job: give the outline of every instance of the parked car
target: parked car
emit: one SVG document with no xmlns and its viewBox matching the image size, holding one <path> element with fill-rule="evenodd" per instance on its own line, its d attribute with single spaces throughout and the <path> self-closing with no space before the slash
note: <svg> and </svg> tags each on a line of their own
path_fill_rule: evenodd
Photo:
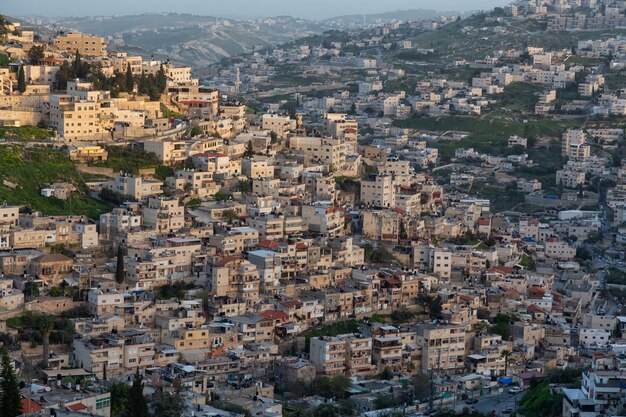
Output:
<svg viewBox="0 0 626 417">
<path fill-rule="evenodd" d="M 513 387 L 508 390 L 508 392 L 511 394 L 515 394 L 521 392 L 521 388 L 519 387 Z"/>
<path fill-rule="evenodd" d="M 466 400 L 465 399 L 465 403 L 469 405 L 470 405 L 474 404 L 478 402 L 478 399 L 474 398 L 470 398 Z"/>
</svg>

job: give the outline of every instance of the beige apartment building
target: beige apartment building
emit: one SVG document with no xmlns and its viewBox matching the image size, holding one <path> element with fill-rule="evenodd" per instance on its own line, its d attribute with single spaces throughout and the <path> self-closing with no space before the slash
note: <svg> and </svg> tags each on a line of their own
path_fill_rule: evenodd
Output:
<svg viewBox="0 0 626 417">
<path fill-rule="evenodd" d="M 171 139 L 166 139 L 162 140 L 155 140 L 145 141 L 143 145 L 146 152 L 153 153 L 162 163 L 172 165 L 179 162 L 185 161 L 188 156 L 188 145 L 185 140 Z"/>
<path fill-rule="evenodd" d="M 149 180 L 143 178 L 126 175 L 121 175 L 104 183 L 102 187 L 121 194 L 130 196 L 136 200 L 142 200 L 151 197 L 159 196 L 164 192 L 162 191 L 163 183 L 159 181 Z"/>
<path fill-rule="evenodd" d="M 9 206 L 5 204 L 0 207 L 0 229 L 4 229 L 4 230 L 18 226 L 19 216 L 19 206 Z"/>
<path fill-rule="evenodd" d="M 228 256 L 222 259 L 214 264 L 211 269 L 211 274 L 209 280 L 209 289 L 217 296 L 238 297 L 247 301 L 252 302 L 258 299 L 260 286 L 260 277 L 256 266 L 248 261 L 237 257 Z"/>
<path fill-rule="evenodd" d="M 565 187 L 574 189 L 581 185 L 585 184 L 586 177 L 586 173 L 583 171 L 579 171 L 568 169 L 563 169 L 556 172 L 556 183 L 561 184 Z"/>
<path fill-rule="evenodd" d="M 190 191 L 199 198 L 204 198 L 216 194 L 222 186 L 213 180 L 213 174 L 205 171 L 185 169 L 174 172 L 174 176 L 166 178 L 166 185 L 171 188 L 182 191 Z"/>
<path fill-rule="evenodd" d="M 325 165 L 331 172 L 343 167 L 346 160 L 346 149 L 345 144 L 342 140 L 338 139 L 314 137 L 294 136 L 289 139 L 289 148 L 304 154 L 305 158 L 305 164 L 309 163 L 313 164 L 317 163 Z"/>
<path fill-rule="evenodd" d="M 350 119 L 347 114 L 343 113 L 327 113 L 325 117 L 326 119 L 326 127 L 328 134 L 329 134 L 336 138 L 343 139 L 351 134 L 358 131 L 358 124 L 355 119 Z"/>
<path fill-rule="evenodd" d="M 185 224 L 184 211 L 184 207 L 180 205 L 178 198 L 149 198 L 147 206 L 144 207 L 143 214 L 143 223 L 146 227 L 154 229 L 160 234 L 168 234 L 173 233 L 183 228 Z"/>
<path fill-rule="evenodd" d="M 361 181 L 361 203 L 375 207 L 394 207 L 396 198 L 395 186 L 393 176 L 389 175 L 373 175 L 368 178 Z"/>
<path fill-rule="evenodd" d="M 332 337 L 315 337 L 310 339 L 310 362 L 314 364 L 318 374 L 325 375 L 346 375 L 351 376 L 364 375 L 368 375 L 373 372 L 372 359 L 372 338 L 349 334 Z"/>
<path fill-rule="evenodd" d="M 463 372 L 465 368 L 464 360 L 466 355 L 466 333 L 465 326 L 459 325 L 440 325 L 427 324 L 418 326 L 417 333 L 417 343 L 422 349 L 422 356 L 421 371 L 426 374 L 431 370 L 435 370 L 449 374 Z"/>
<path fill-rule="evenodd" d="M 195 85 L 185 85 L 181 86 L 169 86 L 168 93 L 174 98 L 175 102 L 179 104 L 180 111 L 185 111 L 192 115 L 200 115 L 209 117 L 213 117 L 217 116 L 219 107 L 219 91 L 207 87 Z"/>
<path fill-rule="evenodd" d="M 139 330 L 128 330 L 120 330 L 115 334 L 106 335 L 89 339 L 75 339 L 73 345 L 74 363 L 102 379 L 106 371 L 107 376 L 114 376 L 133 371 L 142 371 L 149 367 L 154 366 L 155 354 L 155 344 L 147 333 Z"/>
<path fill-rule="evenodd" d="M 78 51 L 81 55 L 91 57 L 105 57 L 107 54 L 105 38 L 99 36 L 87 35 L 80 33 L 71 32 L 58 36 L 54 39 L 54 47 L 58 50 L 63 52 L 74 53 Z"/>
<path fill-rule="evenodd" d="M 105 162 L 108 158 L 108 151 L 102 147 L 97 145 L 81 144 L 68 146 L 68 153 L 71 160 L 82 163 Z"/>
<path fill-rule="evenodd" d="M 259 230 L 251 227 L 234 227 L 224 234 L 222 235 L 214 235 L 209 237 L 209 245 L 218 248 L 224 255 L 242 254 L 244 250 L 252 250 L 259 241 Z"/>
<path fill-rule="evenodd" d="M 344 212 L 339 208 L 322 205 L 308 205 L 302 207 L 302 217 L 303 223 L 307 225 L 307 229 L 311 232 L 323 235 L 329 237 L 339 237 L 344 235 L 344 229 L 345 221 Z"/>
<path fill-rule="evenodd" d="M 400 239 L 400 224 L 403 220 L 401 214 L 394 211 L 385 211 L 381 210 L 373 211 L 366 210 L 362 212 L 362 230 L 363 236 L 374 240 L 397 241 Z"/>
<path fill-rule="evenodd" d="M 155 247 L 145 244 L 141 244 L 129 247 L 126 274 L 126 280 L 138 288 L 151 289 L 186 278 L 200 270 L 206 261 L 206 256 L 201 253 L 201 240 L 193 238 L 168 238 L 166 242 Z"/>
<path fill-rule="evenodd" d="M 275 166 L 271 164 L 266 160 L 244 159 L 242 162 L 242 174 L 253 180 L 255 179 L 274 178 Z"/>
<path fill-rule="evenodd" d="M 221 325 L 213 326 L 209 324 L 195 328 L 185 328 L 172 332 L 169 337 L 164 338 L 164 342 L 174 346 L 174 348 L 182 352 L 194 350 L 201 350 L 207 353 L 215 351 L 224 351 L 237 346 L 237 334 L 233 331 L 231 327 L 219 326 Z"/>
<path fill-rule="evenodd" d="M 58 135 L 70 141 L 75 140 L 96 140 L 103 141 L 112 139 L 112 132 L 115 118 L 112 114 L 107 116 L 105 111 L 101 110 L 101 103 L 94 101 L 84 101 L 75 96 L 69 95 L 51 95 L 50 100 L 50 126 L 58 131 Z"/>
<path fill-rule="evenodd" d="M 264 114 L 262 117 L 262 129 L 271 131 L 275 133 L 280 137 L 284 137 L 289 132 L 294 132 L 297 128 L 297 120 L 291 120 L 289 116 L 283 116 L 276 114 Z"/>
</svg>

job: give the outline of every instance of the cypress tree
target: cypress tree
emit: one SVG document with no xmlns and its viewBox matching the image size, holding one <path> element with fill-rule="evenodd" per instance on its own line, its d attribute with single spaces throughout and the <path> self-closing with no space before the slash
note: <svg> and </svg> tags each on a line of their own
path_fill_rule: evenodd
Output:
<svg viewBox="0 0 626 417">
<path fill-rule="evenodd" d="M 115 274 L 115 279 L 118 284 L 122 284 L 123 283 L 125 278 L 124 263 L 124 257 L 123 253 L 122 248 L 121 246 L 118 246 L 117 255 L 117 262 Z"/>
<path fill-rule="evenodd" d="M 249 140 L 247 144 L 246 149 L 244 155 L 245 158 L 251 158 L 254 156 L 254 152 L 253 145 L 251 140 Z"/>
<path fill-rule="evenodd" d="M 134 80 L 131 67 L 130 65 L 127 65 L 127 68 L 125 78 L 125 83 L 126 91 L 131 93 L 134 89 Z"/>
<path fill-rule="evenodd" d="M 77 49 L 75 53 L 75 58 L 73 64 L 73 70 L 72 74 L 74 78 L 79 77 L 82 71 L 82 61 L 80 53 L 78 49 Z"/>
<path fill-rule="evenodd" d="M 167 77 L 165 73 L 163 65 L 161 65 L 159 70 L 156 75 L 156 81 L 158 90 L 159 88 L 159 93 L 163 93 L 165 90 L 167 86 Z"/>
<path fill-rule="evenodd" d="M 148 406 L 147 401 L 143 393 L 143 384 L 141 376 L 137 370 L 129 393 L 127 405 L 127 417 L 149 417 Z"/>
<path fill-rule="evenodd" d="M 3 348 L 2 353 L 0 375 L 2 381 L 0 381 L 0 415 L 4 417 L 15 417 L 22 414 L 22 408 L 21 397 L 17 377 L 11 363 L 7 350 Z"/>
<path fill-rule="evenodd" d="M 26 90 L 26 86 L 25 75 L 24 71 L 23 66 L 20 66 L 18 72 L 18 90 L 23 94 Z"/>
</svg>

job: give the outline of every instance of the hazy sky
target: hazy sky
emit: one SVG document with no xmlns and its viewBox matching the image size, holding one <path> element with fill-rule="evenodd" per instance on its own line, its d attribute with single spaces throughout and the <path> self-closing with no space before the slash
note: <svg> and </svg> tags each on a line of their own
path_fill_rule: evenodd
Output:
<svg viewBox="0 0 626 417">
<path fill-rule="evenodd" d="M 50 16 L 124 15 L 151 12 L 176 12 L 218 16 L 249 17 L 287 15 L 298 16 L 313 19 L 349 14 L 372 13 L 414 8 L 427 8 L 441 10 L 470 10 L 483 9 L 505 5 L 512 0 L 26 0 L 0 0 L 0 13 L 15 16 L 39 15 Z"/>
</svg>

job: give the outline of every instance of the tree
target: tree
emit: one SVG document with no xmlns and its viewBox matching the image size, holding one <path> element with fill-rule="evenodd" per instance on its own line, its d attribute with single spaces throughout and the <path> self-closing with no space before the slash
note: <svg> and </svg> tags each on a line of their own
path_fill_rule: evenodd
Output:
<svg viewBox="0 0 626 417">
<path fill-rule="evenodd" d="M 27 297 L 35 297 L 39 296 L 40 292 L 35 282 L 29 281 L 24 284 L 24 295 Z"/>
<path fill-rule="evenodd" d="M 124 417 L 149 417 L 148 406 L 147 401 L 143 393 L 143 386 L 142 378 L 137 369 L 133 382 L 128 395 L 127 410 Z"/>
<path fill-rule="evenodd" d="M 6 349 L 2 349 L 2 353 L 0 375 L 0 415 L 4 417 L 15 417 L 22 414 L 22 408 L 21 397 L 17 377 Z"/>
<path fill-rule="evenodd" d="M 134 89 L 134 80 L 131 67 L 129 63 L 127 66 L 125 78 L 125 91 L 128 92 L 132 92 Z"/>
<path fill-rule="evenodd" d="M 428 376 L 424 374 L 417 374 L 414 378 L 414 382 L 415 398 L 418 400 L 423 400 L 429 397 L 431 389 L 430 384 L 430 380 Z"/>
<path fill-rule="evenodd" d="M 504 376 L 507 376 L 508 370 L 509 360 L 512 354 L 512 351 L 508 350 L 504 350 L 503 352 L 502 350 L 500 357 L 505 359 L 505 365 Z"/>
<path fill-rule="evenodd" d="M 41 314 L 38 319 L 38 326 L 37 326 L 42 334 L 43 340 L 43 365 L 44 369 L 48 369 L 49 364 L 50 346 L 50 336 L 54 328 L 55 318 L 52 316 Z"/>
<path fill-rule="evenodd" d="M 111 399 L 111 417 L 124 417 L 127 413 L 127 407 L 129 399 L 130 387 L 126 384 L 121 382 L 117 382 L 112 385 L 110 389 Z"/>
<path fill-rule="evenodd" d="M 508 341 L 511 334 L 510 324 L 511 318 L 506 314 L 497 314 L 493 320 L 493 325 L 491 328 L 491 332 L 495 333 L 500 335 L 504 341 Z"/>
<path fill-rule="evenodd" d="M 252 185 L 250 180 L 240 180 L 238 183 L 238 187 L 239 191 L 245 194 L 250 193 L 251 189 L 252 189 Z"/>
<path fill-rule="evenodd" d="M 239 216 L 236 210 L 232 209 L 227 209 L 229 210 L 225 210 L 222 214 L 222 219 L 223 219 L 229 223 L 227 224 L 232 224 Z"/>
<path fill-rule="evenodd" d="M 191 130 L 190 134 L 192 138 L 193 137 L 198 136 L 202 134 L 202 129 L 198 126 L 194 126 Z"/>
<path fill-rule="evenodd" d="M 167 78 L 163 65 L 161 65 L 159 70 L 156 75 L 156 81 L 157 87 L 160 93 L 161 93 L 166 90 L 167 84 Z"/>
<path fill-rule="evenodd" d="M 379 376 L 380 379 L 385 380 L 392 380 L 394 375 L 393 372 L 389 367 L 385 367 Z"/>
<path fill-rule="evenodd" d="M 405 223 L 402 219 L 399 223 L 399 238 L 403 240 L 408 238 L 408 235 Z"/>
<path fill-rule="evenodd" d="M 41 60 L 45 58 L 45 47 L 42 45 L 33 45 L 28 52 L 28 58 L 31 65 L 37 65 Z"/>
<path fill-rule="evenodd" d="M 66 90 L 67 86 L 67 82 L 72 78 L 72 67 L 66 60 L 60 67 L 55 77 L 55 81 L 54 85 L 55 89 L 61 91 Z"/>
<path fill-rule="evenodd" d="M 20 66 L 18 72 L 18 90 L 23 94 L 26 90 L 26 83 L 24 70 L 23 66 Z"/>
<path fill-rule="evenodd" d="M 117 261 L 115 275 L 115 279 L 118 284 L 122 284 L 123 283 L 125 278 L 124 263 L 124 256 L 123 251 L 121 246 L 118 246 L 117 255 Z"/>
<path fill-rule="evenodd" d="M 336 375 L 331 377 L 320 377 L 313 381 L 312 388 L 313 392 L 317 393 L 322 396 L 328 398 L 342 399 L 346 397 L 347 392 L 350 388 L 352 384 L 350 378 L 344 375 Z"/>
<path fill-rule="evenodd" d="M 181 417 L 185 409 L 185 403 L 180 393 L 178 392 L 170 393 L 166 392 L 159 395 L 152 405 L 152 413 L 154 416 L 165 417 Z"/>
<path fill-rule="evenodd" d="M 244 158 L 252 158 L 254 155 L 254 150 L 253 145 L 251 140 L 249 140 L 246 146 L 246 149 L 244 154 Z"/>
<path fill-rule="evenodd" d="M 8 33 L 8 25 L 9 23 L 3 15 L 0 15 L 0 36 L 6 36 Z"/>
</svg>

